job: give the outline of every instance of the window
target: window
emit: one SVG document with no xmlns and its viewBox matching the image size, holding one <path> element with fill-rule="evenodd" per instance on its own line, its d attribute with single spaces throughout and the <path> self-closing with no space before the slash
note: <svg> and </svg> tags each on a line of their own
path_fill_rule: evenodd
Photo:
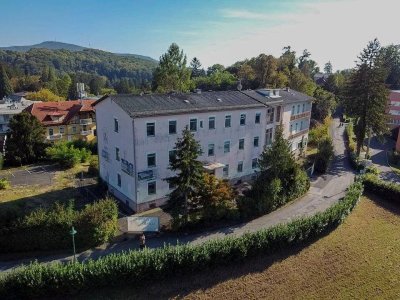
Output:
<svg viewBox="0 0 400 300">
<path fill-rule="evenodd" d="M 118 187 L 121 187 L 121 183 L 122 179 L 121 181 L 121 176 L 118 172 L 117 177 L 117 181 Z"/>
<path fill-rule="evenodd" d="M 281 107 L 282 106 L 278 106 L 277 108 L 276 117 L 276 122 L 280 122 Z"/>
<path fill-rule="evenodd" d="M 154 153 L 150 153 L 152 154 L 148 154 L 147 157 L 147 163 L 148 167 L 155 167 L 156 165 L 156 154 Z"/>
<path fill-rule="evenodd" d="M 303 121 L 301 121 L 300 126 L 300 131 L 303 130 Z"/>
<path fill-rule="evenodd" d="M 298 123 L 296 121 L 295 126 L 295 132 L 298 132 Z"/>
<path fill-rule="evenodd" d="M 209 125 L 209 130 L 215 129 L 215 117 L 209 117 L 209 123 L 208 121 Z"/>
<path fill-rule="evenodd" d="M 290 133 L 294 132 L 293 131 L 293 124 L 290 124 Z"/>
<path fill-rule="evenodd" d="M 60 127 L 59 130 L 60 134 L 64 134 L 64 127 Z"/>
<path fill-rule="evenodd" d="M 258 159 L 257 158 L 253 158 L 252 161 L 252 169 L 256 169 L 258 166 Z"/>
<path fill-rule="evenodd" d="M 253 144 L 254 147 L 259 147 L 259 137 L 254 137 Z"/>
<path fill-rule="evenodd" d="M 175 120 L 171 120 L 173 121 L 169 121 L 169 134 L 176 134 L 177 132 L 177 121 Z"/>
<path fill-rule="evenodd" d="M 261 113 L 260 115 L 260 113 L 256 113 L 255 118 L 255 124 L 260 124 Z"/>
<path fill-rule="evenodd" d="M 300 112 L 300 103 L 297 107 L 297 114 L 301 113 Z"/>
<path fill-rule="evenodd" d="M 115 147 L 115 157 L 117 161 L 120 161 L 120 149 L 117 147 Z"/>
<path fill-rule="evenodd" d="M 267 124 L 270 124 L 274 122 L 274 108 L 268 108 L 267 111 L 267 117 L 266 115 Z"/>
<path fill-rule="evenodd" d="M 149 123 L 147 123 L 147 135 L 148 137 L 155 136 L 155 123 L 153 122 Z"/>
<path fill-rule="evenodd" d="M 305 104 L 303 104 L 302 107 L 302 111 L 304 114 L 305 110 Z"/>
<path fill-rule="evenodd" d="M 194 119 L 190 119 L 190 131 L 195 132 L 197 131 L 197 120 L 195 117 Z"/>
<path fill-rule="evenodd" d="M 199 127 L 202 128 L 203 128 L 203 120 L 200 120 L 199 123 Z"/>
<path fill-rule="evenodd" d="M 237 168 L 237 172 L 239 173 L 243 172 L 243 161 L 239 161 L 241 162 L 238 162 Z"/>
<path fill-rule="evenodd" d="M 118 119 L 114 118 L 114 131 L 117 132 L 119 131 L 119 126 Z"/>
<path fill-rule="evenodd" d="M 76 126 L 73 126 L 72 128 L 72 132 L 75 133 L 76 133 L 76 128 L 77 130 Z"/>
<path fill-rule="evenodd" d="M 227 115 L 226 117 L 225 115 L 225 128 L 227 128 L 231 127 L 231 115 Z"/>
<path fill-rule="evenodd" d="M 246 114 L 241 114 L 240 117 L 240 125 L 243 126 L 246 124 Z"/>
<path fill-rule="evenodd" d="M 270 128 L 266 130 L 266 136 L 265 145 L 268 146 L 272 144 L 273 132 L 273 128 Z"/>
<path fill-rule="evenodd" d="M 214 153 L 215 145 L 213 144 L 209 144 L 208 147 L 208 156 L 213 156 L 216 154 Z"/>
<path fill-rule="evenodd" d="M 156 194 L 156 182 L 154 181 L 150 182 L 148 182 L 148 195 L 152 195 Z"/>
<path fill-rule="evenodd" d="M 170 164 L 175 157 L 176 157 L 176 150 L 170 150 L 169 153 L 169 162 Z"/>
<path fill-rule="evenodd" d="M 229 153 L 230 151 L 230 141 L 225 141 L 224 144 L 224 153 Z"/>
<path fill-rule="evenodd" d="M 243 150 L 244 148 L 244 139 L 239 139 L 239 150 Z"/>
<path fill-rule="evenodd" d="M 51 128 L 49 128 L 49 134 L 51 137 L 54 133 L 53 129 Z"/>
<path fill-rule="evenodd" d="M 293 105 L 292 108 L 292 115 L 296 114 L 295 113 L 295 105 Z"/>
<path fill-rule="evenodd" d="M 229 164 L 226 164 L 223 168 L 223 175 L 224 177 L 228 177 L 229 175 Z"/>
<path fill-rule="evenodd" d="M 176 185 L 172 184 L 174 183 L 169 182 L 169 190 L 174 190 L 176 187 Z"/>
</svg>

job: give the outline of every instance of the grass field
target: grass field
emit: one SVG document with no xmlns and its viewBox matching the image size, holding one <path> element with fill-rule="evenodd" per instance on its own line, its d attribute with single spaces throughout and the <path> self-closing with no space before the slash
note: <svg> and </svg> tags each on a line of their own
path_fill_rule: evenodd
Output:
<svg viewBox="0 0 400 300">
<path fill-rule="evenodd" d="M 261 257 L 221 268 L 169 279 L 162 282 L 155 282 L 135 291 L 134 283 L 125 283 L 127 287 L 98 290 L 80 295 L 79 299 L 91 298 L 100 299 L 155 299 L 176 298 L 199 299 L 358 299 L 400 299 L 400 209 L 373 197 L 368 198 L 364 197 L 344 223 L 331 233 L 308 245 L 269 257 Z"/>
</svg>

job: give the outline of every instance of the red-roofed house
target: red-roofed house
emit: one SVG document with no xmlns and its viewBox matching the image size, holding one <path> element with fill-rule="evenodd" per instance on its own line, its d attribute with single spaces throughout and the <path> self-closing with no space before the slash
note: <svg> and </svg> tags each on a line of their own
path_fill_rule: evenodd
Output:
<svg viewBox="0 0 400 300">
<path fill-rule="evenodd" d="M 76 100 L 72 101 L 52 102 L 46 102 L 34 103 L 24 110 L 36 117 L 46 129 L 46 138 L 48 141 L 67 140 L 69 141 L 79 139 L 87 141 L 92 141 L 96 139 L 96 126 L 94 109 L 92 105 L 96 100 Z"/>
</svg>

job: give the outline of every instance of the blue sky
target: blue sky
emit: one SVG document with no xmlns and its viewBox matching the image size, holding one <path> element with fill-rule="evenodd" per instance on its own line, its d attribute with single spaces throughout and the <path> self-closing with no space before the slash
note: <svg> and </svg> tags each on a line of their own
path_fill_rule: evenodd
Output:
<svg viewBox="0 0 400 300">
<path fill-rule="evenodd" d="M 395 30 L 399 0 L 380 0 L 378 6 L 375 0 L 255 0 L 248 1 L 226 0 L 96 0 L 70 0 L 66 1 L 52 0 L 0 0 L 0 9 L 3 13 L 0 19 L 0 46 L 32 44 L 47 40 L 54 40 L 121 53 L 136 53 L 158 58 L 172 42 L 176 42 L 183 48 L 189 59 L 196 55 L 205 66 L 218 62 L 228 66 L 238 60 L 264 53 L 279 55 L 283 46 L 290 45 L 300 54 L 305 47 L 312 53 L 312 57 L 321 65 L 330 59 L 336 68 L 352 67 L 358 53 L 367 42 L 376 36 L 385 44 L 400 42 L 399 38 Z M 373 24 L 378 19 L 379 25 Z"/>
</svg>

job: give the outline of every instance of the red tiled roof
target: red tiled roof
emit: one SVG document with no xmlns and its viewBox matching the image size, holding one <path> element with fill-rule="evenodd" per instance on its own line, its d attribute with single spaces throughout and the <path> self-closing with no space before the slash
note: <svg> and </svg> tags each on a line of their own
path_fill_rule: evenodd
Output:
<svg viewBox="0 0 400 300">
<path fill-rule="evenodd" d="M 57 125 L 66 124 L 76 115 L 80 112 L 94 112 L 92 105 L 96 100 L 82 100 L 82 102 L 79 100 L 75 100 L 71 101 L 51 102 L 46 102 L 34 103 L 24 110 L 33 115 L 44 125 Z M 52 121 L 51 116 L 57 116 L 62 117 L 61 120 Z"/>
</svg>

